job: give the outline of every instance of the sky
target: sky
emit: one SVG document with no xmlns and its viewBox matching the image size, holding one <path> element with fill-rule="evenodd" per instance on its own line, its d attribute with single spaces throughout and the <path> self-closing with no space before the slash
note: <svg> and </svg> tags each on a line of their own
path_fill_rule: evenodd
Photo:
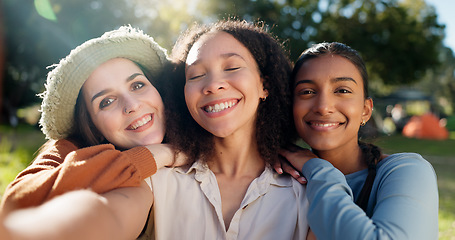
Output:
<svg viewBox="0 0 455 240">
<path fill-rule="evenodd" d="M 454 14 L 455 6 L 455 1 L 453 0 L 426 0 L 427 3 L 434 6 L 438 15 L 438 22 L 442 24 L 445 24 L 446 26 L 445 30 L 446 36 L 444 40 L 445 45 L 449 47 L 454 51 L 455 51 L 455 12 Z"/>
</svg>

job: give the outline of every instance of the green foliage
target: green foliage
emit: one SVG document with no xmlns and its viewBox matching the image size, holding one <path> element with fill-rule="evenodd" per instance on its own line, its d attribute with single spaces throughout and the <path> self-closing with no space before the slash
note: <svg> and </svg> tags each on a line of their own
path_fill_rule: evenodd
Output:
<svg viewBox="0 0 455 240">
<path fill-rule="evenodd" d="M 33 127 L 26 125 L 21 125 L 17 128 L 13 129 L 7 126 L 0 126 L 0 197 L 4 190 L 9 183 L 14 180 L 17 174 L 29 165 L 33 158 L 35 153 L 44 142 L 44 138 L 43 134 Z"/>
<path fill-rule="evenodd" d="M 305 1 L 289 0 L 234 0 L 230 1 L 212 0 L 83 0 L 78 1 L 56 0 L 3 0 L 2 6 L 6 40 L 6 69 L 3 88 L 5 110 L 9 110 L 1 116 L 15 116 L 17 109 L 39 102 L 35 94 L 42 91 L 47 72 L 46 66 L 56 63 L 75 47 L 88 39 L 99 36 L 106 31 L 128 24 L 138 27 L 150 34 L 163 46 L 170 50 L 181 31 L 185 29 L 194 22 L 210 22 L 222 18 L 236 17 L 250 21 L 262 20 L 269 26 L 274 34 L 284 41 L 293 61 L 302 51 L 315 42 L 328 41 L 338 41 L 346 43 L 359 50 L 365 59 L 371 76 L 373 93 L 385 94 L 389 85 L 400 85 L 416 82 L 426 75 L 429 69 L 436 69 L 440 62 L 454 59 L 452 54 L 440 59 L 439 53 L 442 49 L 442 39 L 444 35 L 444 26 L 438 24 L 434 9 L 426 5 L 424 1 L 372 0 L 361 1 L 355 0 L 309 0 Z M 440 88 L 447 100 L 453 102 L 449 95 L 455 93 L 455 83 L 449 88 Z M 454 79 L 452 71 L 445 73 L 445 82 L 440 84 L 450 84 Z M 439 79 L 442 75 L 442 69 L 435 77 Z"/>
</svg>

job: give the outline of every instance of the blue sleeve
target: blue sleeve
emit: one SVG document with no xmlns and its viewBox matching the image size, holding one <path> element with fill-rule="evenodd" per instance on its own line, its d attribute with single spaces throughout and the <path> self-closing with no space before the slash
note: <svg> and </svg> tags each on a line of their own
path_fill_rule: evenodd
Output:
<svg viewBox="0 0 455 240">
<path fill-rule="evenodd" d="M 327 161 L 320 159 L 312 159 L 303 166 L 302 173 L 308 179 L 307 189 L 307 195 L 309 202 L 308 220 L 310 227 L 318 239 L 438 239 L 438 196 L 435 172 L 429 163 L 417 154 L 403 154 L 392 161 L 388 161 L 378 169 L 368 207 L 372 213 L 371 218 L 359 207 L 354 203 L 352 191 L 347 183 L 344 175 Z"/>
</svg>

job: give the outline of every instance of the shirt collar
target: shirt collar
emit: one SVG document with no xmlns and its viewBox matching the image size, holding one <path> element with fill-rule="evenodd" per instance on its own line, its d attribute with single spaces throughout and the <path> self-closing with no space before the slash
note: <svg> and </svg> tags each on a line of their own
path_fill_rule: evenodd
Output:
<svg viewBox="0 0 455 240">
<path fill-rule="evenodd" d="M 281 174 L 281 175 L 276 173 L 268 163 L 262 173 L 257 179 L 257 183 L 260 188 L 265 187 L 269 185 L 274 185 L 280 187 L 292 187 L 292 179 L 289 175 Z M 211 171 L 206 163 L 202 161 L 196 161 L 188 168 L 176 168 L 177 172 L 184 174 L 191 174 L 193 171 L 195 174 L 195 179 L 200 182 L 205 181 L 203 180 L 207 178 L 211 175 L 214 175 L 212 171 Z"/>
</svg>

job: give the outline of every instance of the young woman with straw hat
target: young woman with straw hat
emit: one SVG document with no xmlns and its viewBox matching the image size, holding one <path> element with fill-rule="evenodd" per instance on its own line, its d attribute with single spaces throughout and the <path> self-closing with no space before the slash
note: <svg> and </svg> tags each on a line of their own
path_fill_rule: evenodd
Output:
<svg viewBox="0 0 455 240">
<path fill-rule="evenodd" d="M 60 61 L 48 75 L 45 92 L 41 94 L 42 99 L 40 126 L 49 141 L 42 147 L 41 151 L 32 164 L 19 174 L 6 190 L 1 203 L 1 211 L 3 215 L 15 209 L 37 206 L 65 192 L 78 189 L 88 189 L 97 193 L 103 193 L 118 188 L 140 186 L 144 179 L 154 174 L 158 168 L 173 164 L 175 159 L 172 149 L 167 144 L 161 144 L 165 134 L 165 120 L 164 105 L 158 89 L 162 89 L 164 77 L 161 73 L 167 66 L 169 62 L 166 52 L 152 38 L 141 31 L 130 26 L 124 26 L 106 33 L 100 37 L 92 39 L 75 48 L 69 55 Z M 142 198 L 132 205 L 150 207 L 151 199 L 150 189 L 149 193 L 139 192 Z M 148 212 L 142 212 L 142 222 L 146 217 Z M 119 191 L 139 191 L 134 189 Z M 142 228 L 137 224 L 138 231 Z"/>
</svg>

